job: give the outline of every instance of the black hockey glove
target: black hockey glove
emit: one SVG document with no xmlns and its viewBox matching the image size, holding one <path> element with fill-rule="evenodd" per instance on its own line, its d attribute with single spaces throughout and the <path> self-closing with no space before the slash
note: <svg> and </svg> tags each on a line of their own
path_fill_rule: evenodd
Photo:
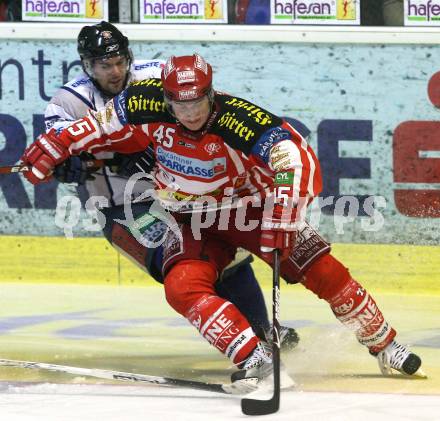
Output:
<svg viewBox="0 0 440 421">
<path fill-rule="evenodd" d="M 154 154 L 154 150 L 151 144 L 147 149 L 141 152 L 130 154 L 120 154 L 116 153 L 114 160 L 118 162 L 118 164 L 111 167 L 111 170 L 124 177 L 129 177 L 139 172 L 150 173 L 155 165 L 156 160 Z"/>
<path fill-rule="evenodd" d="M 88 166 L 86 161 L 90 160 L 90 156 L 72 156 L 61 164 L 55 167 L 53 174 L 54 178 L 58 181 L 64 183 L 75 183 L 79 185 L 83 185 L 88 180 L 94 180 L 92 173 L 96 171 L 99 168 L 91 168 L 89 164 Z"/>
</svg>

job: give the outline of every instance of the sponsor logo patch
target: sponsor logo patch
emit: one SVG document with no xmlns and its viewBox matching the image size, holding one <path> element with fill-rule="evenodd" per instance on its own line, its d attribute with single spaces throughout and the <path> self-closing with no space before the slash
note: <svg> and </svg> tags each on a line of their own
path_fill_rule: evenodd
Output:
<svg viewBox="0 0 440 421">
<path fill-rule="evenodd" d="M 293 185 L 294 173 L 290 171 L 288 172 L 280 172 L 275 175 L 275 179 L 274 183 L 277 185 Z"/>
<path fill-rule="evenodd" d="M 251 151 L 261 157 L 266 164 L 269 160 L 269 154 L 272 147 L 278 143 L 283 140 L 289 139 L 291 135 L 288 131 L 279 127 L 273 128 L 275 129 L 270 129 L 263 134 L 253 148 Z"/>
<path fill-rule="evenodd" d="M 178 84 L 182 84 L 194 82 L 195 80 L 195 73 L 193 70 L 189 70 L 187 71 L 183 71 L 177 72 L 177 80 Z"/>
<path fill-rule="evenodd" d="M 268 113 L 255 105 L 247 102 L 243 100 L 236 98 L 232 98 L 225 103 L 239 109 L 243 109 L 247 111 L 247 116 L 253 119 L 257 123 L 263 126 L 267 125 L 272 123 L 272 116 Z"/>
<path fill-rule="evenodd" d="M 226 158 L 224 157 L 217 158 L 207 161 L 200 160 L 193 158 L 183 157 L 170 151 L 165 150 L 160 147 L 157 150 L 157 158 L 159 163 L 164 167 L 177 173 L 179 173 L 185 176 L 192 176 L 207 179 L 212 178 L 218 174 L 225 171 L 226 167 Z"/>
<path fill-rule="evenodd" d="M 221 148 L 219 144 L 214 142 L 212 143 L 206 144 L 204 147 L 205 151 L 210 155 L 212 155 L 220 151 Z"/>
</svg>

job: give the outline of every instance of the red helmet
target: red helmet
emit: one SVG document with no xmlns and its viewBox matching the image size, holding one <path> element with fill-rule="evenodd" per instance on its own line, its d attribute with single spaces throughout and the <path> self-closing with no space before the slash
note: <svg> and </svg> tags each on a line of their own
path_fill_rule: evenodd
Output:
<svg viewBox="0 0 440 421">
<path fill-rule="evenodd" d="M 161 76 L 164 92 L 166 99 L 174 101 L 188 101 L 197 99 L 210 94 L 212 90 L 212 67 L 200 55 L 196 54 L 190 56 L 178 56 L 180 57 L 171 56 L 167 61 L 162 71 Z"/>
</svg>

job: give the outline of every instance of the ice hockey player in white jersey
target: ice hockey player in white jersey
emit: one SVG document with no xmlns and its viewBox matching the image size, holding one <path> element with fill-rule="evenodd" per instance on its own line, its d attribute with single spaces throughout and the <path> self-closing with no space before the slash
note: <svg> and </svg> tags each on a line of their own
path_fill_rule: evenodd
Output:
<svg viewBox="0 0 440 421">
<path fill-rule="evenodd" d="M 118 164 L 111 167 L 115 172 L 105 166 L 92 174 L 84 162 L 91 157 L 72 157 L 56 168 L 54 174 L 58 181 L 77 184 L 79 195 L 83 203 L 92 196 L 100 197 L 100 211 L 104 214 L 106 222 L 103 233 L 111 244 L 159 282 L 163 282 L 161 270 L 162 264 L 162 247 L 154 246 L 165 233 L 166 225 L 149 213 L 151 202 L 145 201 L 130 204 L 136 227 L 142 234 L 142 244 L 138 242 L 133 234 L 132 227 L 117 223 L 116 220 L 126 220 L 124 209 L 124 190 L 129 176 L 138 171 L 150 172 L 154 164 L 153 155 L 148 149 L 144 152 L 131 155 L 120 155 L 115 158 L 112 153 L 99 153 L 92 157 L 96 159 L 112 159 Z M 104 21 L 96 25 L 83 27 L 78 36 L 78 51 L 84 72 L 60 88 L 49 102 L 45 112 L 45 123 L 47 132 L 53 129 L 59 132 L 76 120 L 84 117 L 89 109 L 97 110 L 132 83 L 150 78 L 159 78 L 164 64 L 161 60 L 134 60 L 129 44 L 129 40 L 112 24 Z M 262 337 L 267 333 L 270 327 L 263 295 L 250 264 L 252 257 L 246 252 L 236 259 L 224 272 L 216 286 L 219 295 L 235 304 L 247 318 L 256 332 Z M 291 328 L 282 328 L 283 341 L 282 345 L 284 349 L 290 349 L 297 345 L 298 339 L 297 333 Z M 138 181 L 133 190 L 132 200 L 149 188 L 147 181 Z"/>
<path fill-rule="evenodd" d="M 164 62 L 157 60 L 134 60 L 129 45 L 128 39 L 113 25 L 104 21 L 97 25 L 84 27 L 78 35 L 78 49 L 84 72 L 60 88 L 51 99 L 45 111 L 45 120 L 46 132 L 53 128 L 58 131 L 85 115 L 89 109 L 98 109 L 133 82 L 152 77 L 159 77 Z M 103 167 L 98 173 L 94 180 L 85 182 L 88 196 L 105 196 L 109 201 L 110 205 L 119 205 L 123 203 L 123 195 L 126 179 L 112 173 L 108 167 Z M 110 154 L 101 153 L 96 155 L 97 159 L 111 158 Z M 68 179 L 61 181 L 73 182 Z"/>
</svg>

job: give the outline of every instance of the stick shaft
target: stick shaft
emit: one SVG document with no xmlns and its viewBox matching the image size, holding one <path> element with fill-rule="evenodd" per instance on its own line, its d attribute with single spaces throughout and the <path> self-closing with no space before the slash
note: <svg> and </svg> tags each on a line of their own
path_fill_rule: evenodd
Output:
<svg viewBox="0 0 440 421">
<path fill-rule="evenodd" d="M 93 377 L 103 379 L 117 380 L 124 381 L 153 384 L 160 385 L 181 387 L 208 391 L 220 393 L 230 394 L 222 384 L 208 383 L 191 380 L 187 380 L 133 373 L 99 369 L 85 368 L 53 364 L 4 359 L 0 359 L 0 366 L 4 366 L 28 369 L 40 369 L 58 372 L 62 372 L 74 375 Z"/>
<path fill-rule="evenodd" d="M 0 166 L 0 174 L 8 174 L 19 173 L 29 171 L 31 167 L 21 164 L 10 166 Z M 107 164 L 110 165 L 115 161 L 111 159 L 105 160 L 94 159 L 90 160 L 83 161 L 86 163 L 86 167 L 92 169 L 97 169 L 102 167 Z"/>
<path fill-rule="evenodd" d="M 23 172 L 30 170 L 28 166 L 20 165 L 15 165 L 13 166 L 1 166 L 0 169 L 0 174 L 7 174 Z"/>
<path fill-rule="evenodd" d="M 245 398 L 241 402 L 242 412 L 247 415 L 266 415 L 274 413 L 279 410 L 280 402 L 280 336 L 279 334 L 280 328 L 280 257 L 279 250 L 275 249 L 273 252 L 273 258 L 274 262 L 273 269 L 272 310 L 273 308 L 272 317 L 273 328 L 272 347 L 273 377 L 274 383 L 274 389 L 272 397 L 267 400 L 261 400 Z"/>
<path fill-rule="evenodd" d="M 272 299 L 273 303 L 273 336 L 272 341 L 274 380 L 274 398 L 276 395 L 279 406 L 280 392 L 280 322 L 280 255 L 279 250 L 274 250 L 274 258 L 273 281 L 273 295 Z"/>
</svg>

